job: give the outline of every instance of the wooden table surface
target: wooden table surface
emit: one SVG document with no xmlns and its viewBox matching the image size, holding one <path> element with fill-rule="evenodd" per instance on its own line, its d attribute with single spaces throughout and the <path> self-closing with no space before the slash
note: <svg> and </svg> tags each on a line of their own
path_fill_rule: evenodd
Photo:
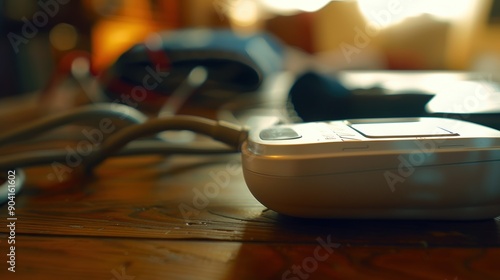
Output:
<svg viewBox="0 0 500 280">
<path fill-rule="evenodd" d="M 323 220 L 312 220 L 284 217 L 260 204 L 247 189 L 241 172 L 238 154 L 202 156 L 144 156 L 109 159 L 98 168 L 92 177 L 70 179 L 59 182 L 52 166 L 33 167 L 26 169 L 27 181 L 21 192 L 15 199 L 15 273 L 8 270 L 7 256 L 10 252 L 7 203 L 0 206 L 0 279 L 102 279 L 131 280 L 154 279 L 286 279 L 293 280 L 316 279 L 434 279 L 438 280 L 487 279 L 500 279 L 500 217 L 492 220 L 462 222 L 438 221 Z M 225 182 L 215 175 L 226 171 Z"/>
<path fill-rule="evenodd" d="M 267 279 L 500 279 L 500 219 L 469 222 L 408 221 L 310 220 L 285 217 L 267 209 L 254 199 L 244 183 L 241 172 L 230 174 L 227 186 L 222 185 L 205 199 L 200 198 L 207 183 L 218 183 L 213 175 L 239 163 L 239 155 L 218 155 L 214 156 L 178 156 L 167 158 L 148 156 L 110 159 L 101 166 L 93 177 L 73 182 L 69 181 L 60 183 L 52 177 L 53 169 L 49 166 L 26 169 L 28 180 L 21 194 L 16 197 L 16 273 L 7 270 L 6 258 L 9 229 L 5 226 L 1 227 L 0 240 L 2 260 L 1 279 Z M 7 223 L 7 204 L 0 207 L 0 219 Z"/>
</svg>

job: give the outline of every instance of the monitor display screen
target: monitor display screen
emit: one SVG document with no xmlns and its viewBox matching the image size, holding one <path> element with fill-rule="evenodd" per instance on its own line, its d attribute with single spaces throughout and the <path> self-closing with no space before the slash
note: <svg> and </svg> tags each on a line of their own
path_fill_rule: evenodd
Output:
<svg viewBox="0 0 500 280">
<path fill-rule="evenodd" d="M 369 138 L 380 138 L 403 137 L 413 137 L 458 136 L 459 134 L 434 125 L 429 123 L 420 122 L 416 121 L 417 122 L 403 122 L 381 123 L 351 123 L 349 126 L 360 133 Z"/>
</svg>

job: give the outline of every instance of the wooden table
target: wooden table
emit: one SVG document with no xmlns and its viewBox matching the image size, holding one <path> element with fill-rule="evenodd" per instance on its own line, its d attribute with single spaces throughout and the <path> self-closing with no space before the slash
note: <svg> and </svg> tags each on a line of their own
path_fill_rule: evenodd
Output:
<svg viewBox="0 0 500 280">
<path fill-rule="evenodd" d="M 27 169 L 28 180 L 21 194 L 16 197 L 15 273 L 8 271 L 6 261 L 9 228 L 5 226 L 0 227 L 1 262 L 0 279 L 270 279 L 500 279 L 500 219 L 470 222 L 327 220 L 309 220 L 285 217 L 267 209 L 254 199 L 245 184 L 240 169 L 231 169 L 239 164 L 239 155 L 217 155 L 213 156 L 176 156 L 169 158 L 150 156 L 116 158 L 106 161 L 96 172 L 95 177 L 59 183 L 54 177 L 50 165 Z M 0 207 L 0 219 L 7 225 L 7 204 Z M 215 179 L 218 172 L 226 172 L 228 180 Z M 206 185 L 219 186 L 210 192 Z M 208 194 L 204 200 L 200 193 Z"/>
<path fill-rule="evenodd" d="M 0 279 L 96 279 L 131 280 L 154 279 L 252 279 L 286 279 L 293 280 L 316 279 L 427 279 L 446 280 L 481 279 L 500 279 L 500 217 L 492 220 L 466 222 L 424 221 L 310 220 L 281 216 L 260 204 L 247 189 L 241 173 L 239 155 L 229 155 L 160 157 L 146 156 L 109 159 L 98 168 L 93 177 L 73 178 L 59 182 L 52 166 L 43 166 L 26 169 L 27 181 L 22 191 L 15 199 L 15 273 L 9 271 L 7 260 L 10 250 L 8 242 L 10 233 L 7 204 L 0 205 Z M 27 109 L 16 116 L 2 119 L 0 130 L 15 123 L 37 118 L 27 115 L 34 109 Z"/>
</svg>

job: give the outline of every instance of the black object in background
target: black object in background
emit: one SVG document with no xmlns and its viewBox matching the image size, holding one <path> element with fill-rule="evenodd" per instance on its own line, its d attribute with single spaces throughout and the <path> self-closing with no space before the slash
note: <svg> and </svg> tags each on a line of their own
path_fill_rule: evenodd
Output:
<svg viewBox="0 0 500 280">
<path fill-rule="evenodd" d="M 425 106 L 432 99 L 434 95 L 422 92 L 410 91 L 393 94 L 386 94 L 383 89 L 379 88 L 350 90 L 343 86 L 339 81 L 332 77 L 310 71 L 302 74 L 296 80 L 289 93 L 289 99 L 292 105 L 296 115 L 306 122 L 316 121 L 363 118 L 415 117 L 424 116 L 426 113 Z"/>
<path fill-rule="evenodd" d="M 0 64 L 0 89 L 0 98 L 12 95 L 20 91 L 19 88 L 19 83 L 16 76 L 17 69 L 15 53 L 7 37 L 8 31 L 8 22 L 4 14 L 5 6 L 4 8 L 5 2 L 2 0 L 0 0 L 0 56 L 2 60 Z"/>
</svg>

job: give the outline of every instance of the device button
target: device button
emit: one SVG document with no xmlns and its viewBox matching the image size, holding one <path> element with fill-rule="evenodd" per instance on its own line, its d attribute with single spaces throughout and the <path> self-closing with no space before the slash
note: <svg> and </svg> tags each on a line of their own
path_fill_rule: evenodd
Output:
<svg viewBox="0 0 500 280">
<path fill-rule="evenodd" d="M 294 130 L 290 128 L 283 127 L 279 127 L 277 128 L 271 128 L 265 129 L 260 132 L 259 137 L 263 140 L 287 140 L 301 138 L 302 136 L 300 135 Z"/>
</svg>

